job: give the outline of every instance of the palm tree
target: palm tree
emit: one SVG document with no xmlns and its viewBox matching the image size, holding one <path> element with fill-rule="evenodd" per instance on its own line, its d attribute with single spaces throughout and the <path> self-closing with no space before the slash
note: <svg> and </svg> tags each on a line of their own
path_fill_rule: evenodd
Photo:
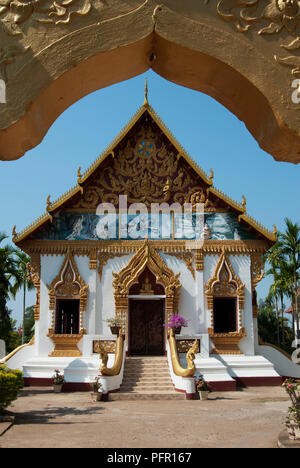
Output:
<svg viewBox="0 0 300 468">
<path fill-rule="evenodd" d="M 13 286 L 13 291 L 14 297 L 18 291 L 23 290 L 23 309 L 22 330 L 22 344 L 24 344 L 25 330 L 25 324 L 26 302 L 26 292 L 34 289 L 33 283 L 28 279 L 27 264 L 29 263 L 30 259 L 25 253 L 19 250 L 15 250 L 16 261 L 18 268 L 18 275 L 15 279 L 15 282 Z"/>
<path fill-rule="evenodd" d="M 285 233 L 279 233 L 279 240 L 278 245 L 282 253 L 286 259 L 288 264 L 291 271 L 293 294 L 293 303 L 295 312 L 296 326 L 296 332 L 297 338 L 300 338 L 299 327 L 299 321 L 297 301 L 298 282 L 300 269 L 300 227 L 298 223 L 294 223 L 289 219 L 285 217 L 286 229 Z"/>
<path fill-rule="evenodd" d="M 276 320 L 277 324 L 276 326 L 277 344 L 279 347 L 280 343 L 279 316 L 279 307 L 278 303 L 281 298 L 281 307 L 283 302 L 283 288 L 282 277 L 281 273 L 284 262 L 284 257 L 277 242 L 264 256 L 264 260 L 269 263 L 270 267 L 266 272 L 266 276 L 273 276 L 273 283 L 270 287 L 268 298 L 274 298 L 274 302 L 276 315 Z M 282 316 L 282 324 L 283 322 L 283 314 Z M 282 335 L 283 337 L 283 330 Z M 281 309 L 282 312 L 282 306 Z"/>
<path fill-rule="evenodd" d="M 7 340 L 11 329 L 10 311 L 8 309 L 6 305 L 10 295 L 14 295 L 14 290 L 12 284 L 12 280 L 16 281 L 19 277 L 19 273 L 18 268 L 15 257 L 15 249 L 8 245 L 1 246 L 1 244 L 7 237 L 4 233 L 0 233 L 0 332 L 3 339 Z"/>
<path fill-rule="evenodd" d="M 278 326 L 278 318 L 275 311 L 275 301 L 273 296 L 269 296 L 264 300 L 260 300 L 258 310 L 258 323 L 259 335 L 264 342 L 272 344 L 277 345 L 277 339 L 276 335 Z M 284 341 L 281 347 L 288 353 L 291 354 L 293 350 L 290 345 L 293 339 L 292 330 L 289 325 L 288 321 L 285 317 L 282 322 L 280 319 L 280 324 L 284 334 Z"/>
</svg>

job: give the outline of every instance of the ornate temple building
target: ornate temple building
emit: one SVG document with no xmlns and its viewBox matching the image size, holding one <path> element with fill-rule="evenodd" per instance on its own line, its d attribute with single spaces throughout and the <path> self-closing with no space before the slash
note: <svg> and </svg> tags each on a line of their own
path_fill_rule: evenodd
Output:
<svg viewBox="0 0 300 468">
<path fill-rule="evenodd" d="M 20 233 L 14 232 L 14 243 L 31 257 L 28 273 L 36 288 L 35 323 L 35 340 L 9 358 L 8 365 L 21 367 L 27 384 L 49 385 L 54 369 L 63 370 L 69 388 L 85 388 L 101 370 L 103 387 L 109 396 L 154 393 L 164 398 L 173 396 L 195 398 L 194 375 L 201 374 L 217 389 L 230 390 L 242 385 L 272 385 L 280 382 L 280 376 L 272 359 L 264 357 L 265 346 L 258 344 L 256 288 L 264 273 L 262 256 L 276 241 L 276 229 L 271 233 L 247 214 L 245 197 L 239 204 L 213 186 L 213 171 L 208 175 L 195 163 L 173 136 L 149 104 L 146 96 L 144 104 L 121 133 L 94 163 L 83 174 L 79 168 L 76 186 L 55 201 L 48 197 L 45 214 Z M 187 322 L 178 334 L 164 325 L 175 315 L 181 315 Z M 146 376 L 151 380 L 152 371 L 164 378 L 150 388 Z M 117 330 L 111 330 L 106 320 L 117 318 Z M 139 370 L 144 373 L 143 386 L 139 381 Z"/>
</svg>

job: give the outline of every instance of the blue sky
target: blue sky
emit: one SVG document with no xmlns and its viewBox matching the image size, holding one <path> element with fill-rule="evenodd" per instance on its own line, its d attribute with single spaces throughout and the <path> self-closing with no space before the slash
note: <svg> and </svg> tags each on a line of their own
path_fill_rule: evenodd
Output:
<svg viewBox="0 0 300 468">
<path fill-rule="evenodd" d="M 45 212 L 46 198 L 50 193 L 52 201 L 75 185 L 78 167 L 82 167 L 82 172 L 91 164 L 127 123 L 144 100 L 145 77 L 148 78 L 149 102 L 182 145 L 207 174 L 213 168 L 215 175 L 214 182 L 215 186 L 237 201 L 242 202 L 242 195 L 246 196 L 248 213 L 270 230 L 275 223 L 279 230 L 284 228 L 284 218 L 289 217 L 295 222 L 300 222 L 299 206 L 300 194 L 300 167 L 292 164 L 275 162 L 271 156 L 263 151 L 241 121 L 215 100 L 204 94 L 173 84 L 150 71 L 135 78 L 98 91 L 87 96 L 66 110 L 51 127 L 41 144 L 16 162 L 0 162 L 0 212 L 1 220 L 0 231 L 4 231 L 10 236 L 13 225 L 17 225 L 17 233 Z M 21 296 L 15 301 L 10 301 L 9 306 L 12 310 L 12 317 L 20 323 L 22 311 Z M 258 297 L 265 297 L 271 281 L 264 279 L 258 288 Z M 28 297 L 28 305 L 34 304 L 35 296 L 32 292 Z"/>
</svg>

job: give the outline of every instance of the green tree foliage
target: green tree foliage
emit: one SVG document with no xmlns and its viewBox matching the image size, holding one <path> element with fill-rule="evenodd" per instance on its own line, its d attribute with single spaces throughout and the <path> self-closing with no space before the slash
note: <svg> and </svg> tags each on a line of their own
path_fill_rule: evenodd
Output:
<svg viewBox="0 0 300 468">
<path fill-rule="evenodd" d="M 272 344 L 278 347 L 278 326 L 282 331 L 283 341 L 279 344 L 282 349 L 291 355 L 294 349 L 291 346 L 291 344 L 294 339 L 294 335 L 293 328 L 291 327 L 287 318 L 282 319 L 281 317 L 277 317 L 275 309 L 275 302 L 273 297 L 269 295 L 265 300 L 259 301 L 258 314 L 258 323 L 259 335 L 263 341 L 263 342 Z"/>
<path fill-rule="evenodd" d="M 35 286 L 28 279 L 26 266 L 30 259 L 26 254 L 15 248 L 7 244 L 3 246 L 3 243 L 7 237 L 4 233 L 0 233 L 0 338 L 6 342 L 6 347 L 8 353 L 24 342 L 29 341 L 32 337 L 34 321 L 33 316 L 33 308 L 26 309 L 26 291 L 31 289 Z M 7 308 L 7 303 L 10 297 L 14 298 L 19 290 L 23 290 L 23 317 L 22 338 L 18 333 L 15 322 L 10 317 L 11 311 Z"/>
<path fill-rule="evenodd" d="M 4 234 L 0 232 L 0 337 L 6 341 L 8 341 L 11 329 L 11 325 L 10 312 L 8 309 L 7 304 L 9 297 L 15 293 L 13 283 L 19 276 L 18 268 L 16 260 L 14 255 L 15 251 L 11 246 L 7 245 L 2 246 L 2 242 L 8 237 Z"/>
<path fill-rule="evenodd" d="M 285 232 L 279 233 L 277 243 L 267 252 L 264 259 L 267 265 L 266 272 L 266 276 L 271 276 L 273 281 L 266 299 L 260 302 L 258 322 L 259 330 L 259 334 L 263 340 L 270 343 L 281 347 L 291 354 L 292 350 L 291 345 L 299 329 L 298 325 L 293 330 L 284 314 L 285 310 L 285 299 L 288 303 L 293 305 L 293 316 L 297 320 L 297 310 L 295 306 L 296 297 L 295 292 L 298 288 L 298 282 L 300 274 L 300 226 L 287 218 L 285 220 Z M 298 298 L 298 305 L 300 305 L 300 298 Z"/>
<path fill-rule="evenodd" d="M 17 261 L 18 274 L 15 279 L 13 286 L 13 290 L 14 296 L 18 291 L 22 291 L 23 295 L 23 309 L 22 332 L 22 344 L 26 342 L 25 337 L 25 326 L 26 304 L 26 292 L 34 289 L 34 284 L 28 279 L 27 266 L 28 262 L 29 264 L 30 259 L 25 253 L 19 250 L 15 250 L 16 263 Z"/>
<path fill-rule="evenodd" d="M 8 368 L 4 365 L 0 365 L 0 413 L 4 411 L 4 409 L 10 405 L 16 398 L 17 400 L 19 390 L 24 386 L 23 376 L 21 371 L 17 370 L 12 370 Z"/>
</svg>

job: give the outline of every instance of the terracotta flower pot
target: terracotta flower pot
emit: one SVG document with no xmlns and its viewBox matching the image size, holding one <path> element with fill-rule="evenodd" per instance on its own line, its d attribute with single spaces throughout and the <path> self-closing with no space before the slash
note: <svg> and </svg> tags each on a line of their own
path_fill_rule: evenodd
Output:
<svg viewBox="0 0 300 468">
<path fill-rule="evenodd" d="M 300 440 L 300 428 L 297 424 L 295 428 L 294 427 L 295 438 L 298 440 Z"/>
<path fill-rule="evenodd" d="M 63 385 L 61 384 L 57 385 L 53 385 L 54 394 L 55 393 L 60 393 L 62 390 Z"/>
<path fill-rule="evenodd" d="M 99 392 L 95 391 L 91 393 L 92 401 L 97 402 L 97 401 L 101 401 L 102 399 L 102 392 Z"/>
<path fill-rule="evenodd" d="M 208 399 L 208 396 L 209 392 L 207 391 L 199 391 L 199 398 L 202 402 L 203 401 Z"/>
<path fill-rule="evenodd" d="M 292 440 L 296 440 L 297 437 L 296 436 L 297 425 L 293 422 L 290 422 L 286 424 L 287 431 L 290 439 Z"/>
</svg>

